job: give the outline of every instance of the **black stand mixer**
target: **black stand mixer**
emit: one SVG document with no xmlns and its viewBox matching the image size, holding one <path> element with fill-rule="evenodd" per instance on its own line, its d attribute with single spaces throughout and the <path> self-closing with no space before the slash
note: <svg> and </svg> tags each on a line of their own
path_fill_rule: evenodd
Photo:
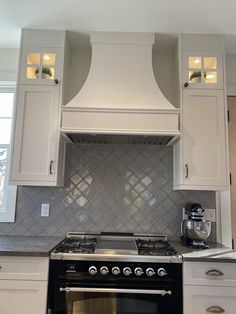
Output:
<svg viewBox="0 0 236 314">
<path fill-rule="evenodd" d="M 183 242 L 188 246 L 198 249 L 205 249 L 210 247 L 204 243 L 209 236 L 211 231 L 211 222 L 203 219 L 204 217 L 204 210 L 201 204 L 197 203 L 187 203 L 185 207 L 186 214 L 188 215 L 188 219 L 185 219 L 182 223 L 181 227 L 182 237 Z"/>
</svg>

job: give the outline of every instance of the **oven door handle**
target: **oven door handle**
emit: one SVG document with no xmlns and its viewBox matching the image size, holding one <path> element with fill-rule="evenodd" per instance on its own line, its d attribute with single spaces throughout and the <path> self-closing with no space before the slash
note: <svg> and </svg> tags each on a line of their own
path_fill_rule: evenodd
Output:
<svg viewBox="0 0 236 314">
<path fill-rule="evenodd" d="M 66 287 L 64 288 L 63 288 L 58 289 L 62 292 L 68 292 L 66 293 L 73 292 L 86 292 L 105 293 L 123 293 L 142 294 L 153 294 L 165 296 L 166 295 L 170 295 L 173 293 L 169 290 L 151 290 L 131 289 L 126 289 L 106 288 L 95 288 L 75 287 Z"/>
</svg>

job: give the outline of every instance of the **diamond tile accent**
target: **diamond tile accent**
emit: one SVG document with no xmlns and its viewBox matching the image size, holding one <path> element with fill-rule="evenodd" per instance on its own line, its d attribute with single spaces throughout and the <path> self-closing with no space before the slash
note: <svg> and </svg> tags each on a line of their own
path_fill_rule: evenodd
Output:
<svg viewBox="0 0 236 314">
<path fill-rule="evenodd" d="M 188 202 L 200 202 L 204 207 L 215 208 L 215 193 L 206 191 L 172 191 L 172 172 L 173 164 L 171 147 L 156 146 L 119 145 L 69 144 L 67 148 L 66 173 L 64 188 L 48 187 L 19 187 L 17 200 L 16 223 L 0 223 L 0 235 L 26 235 L 63 236 L 69 231 L 108 231 L 123 232 L 128 231 L 142 233 L 163 233 L 168 235 L 170 239 L 178 240 L 180 236 L 180 225 L 182 218 L 182 207 Z M 40 209 L 41 203 L 50 203 L 50 217 L 40 217 Z M 210 238 L 215 240 L 215 224 Z"/>
</svg>

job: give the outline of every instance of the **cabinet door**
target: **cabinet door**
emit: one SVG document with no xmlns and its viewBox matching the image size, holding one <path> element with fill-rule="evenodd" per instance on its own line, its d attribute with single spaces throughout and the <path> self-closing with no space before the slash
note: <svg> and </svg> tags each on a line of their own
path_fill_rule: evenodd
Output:
<svg viewBox="0 0 236 314">
<path fill-rule="evenodd" d="M 46 314 L 47 287 L 47 281 L 27 281 L 5 280 L 0 280 L 0 313 L 3 314 Z"/>
<path fill-rule="evenodd" d="M 184 314 L 201 314 L 220 313 L 235 314 L 236 304 L 236 288 L 228 287 L 219 287 L 197 286 L 184 286 Z"/>
<path fill-rule="evenodd" d="M 211 189 L 226 188 L 227 184 L 227 172 L 226 149 L 225 112 L 225 107 L 223 91 L 209 91 L 185 90 L 183 96 L 183 126 L 182 130 L 183 152 L 183 157 L 182 172 L 184 184 L 188 185 L 194 188 L 194 185 L 202 186 L 202 188 Z"/>
<path fill-rule="evenodd" d="M 197 51 L 193 52 L 194 51 L 189 52 L 188 51 L 183 53 L 183 87 L 190 89 L 223 89 L 223 76 L 222 57 L 222 53 L 212 52 L 205 52 L 207 53 Z"/>
<path fill-rule="evenodd" d="M 58 48 L 24 48 L 22 52 L 21 58 L 20 71 L 20 84 L 50 85 L 57 85 L 61 83 L 61 76 L 62 54 L 62 49 Z"/>
<path fill-rule="evenodd" d="M 57 160 L 58 138 L 58 117 L 59 95 L 59 87 L 45 86 L 38 86 L 24 85 L 19 87 L 17 98 L 17 105 L 16 120 L 13 147 L 10 181 L 15 184 L 32 185 L 51 185 L 44 183 L 56 181 L 56 174 L 55 172 Z"/>
</svg>

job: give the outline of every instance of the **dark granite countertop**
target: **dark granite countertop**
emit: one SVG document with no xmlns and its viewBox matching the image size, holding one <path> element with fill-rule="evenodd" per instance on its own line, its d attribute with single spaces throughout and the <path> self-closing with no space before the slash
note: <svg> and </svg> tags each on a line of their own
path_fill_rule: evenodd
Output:
<svg viewBox="0 0 236 314">
<path fill-rule="evenodd" d="M 209 249 L 198 250 L 187 247 L 181 242 L 171 242 L 172 246 L 183 256 L 183 261 L 205 262 L 219 262 L 236 263 L 236 252 L 232 251 L 233 250 L 221 244 L 216 242 L 212 242 L 208 243 L 210 247 L 209 248 Z"/>
<path fill-rule="evenodd" d="M 0 256 L 29 256 L 48 257 L 53 248 L 63 239 L 59 237 L 29 236 L 0 236 Z"/>
</svg>

